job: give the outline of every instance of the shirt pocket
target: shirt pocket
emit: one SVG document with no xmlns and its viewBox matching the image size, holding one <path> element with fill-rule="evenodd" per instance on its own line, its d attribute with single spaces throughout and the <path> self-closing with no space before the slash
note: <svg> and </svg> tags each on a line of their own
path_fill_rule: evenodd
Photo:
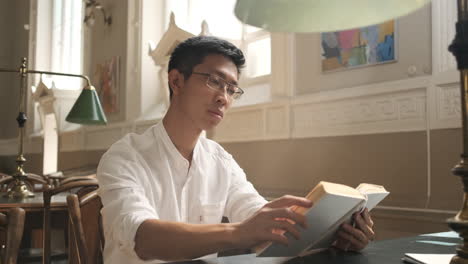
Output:
<svg viewBox="0 0 468 264">
<path fill-rule="evenodd" d="M 215 204 L 201 204 L 200 207 L 199 223 L 202 224 L 217 224 L 221 223 L 222 218 L 224 210 L 223 204 L 221 203 L 217 203 Z"/>
</svg>

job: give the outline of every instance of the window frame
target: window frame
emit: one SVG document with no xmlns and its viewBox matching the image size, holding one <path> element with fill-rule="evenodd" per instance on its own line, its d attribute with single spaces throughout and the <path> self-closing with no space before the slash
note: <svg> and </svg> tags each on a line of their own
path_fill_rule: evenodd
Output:
<svg viewBox="0 0 468 264">
<path fill-rule="evenodd" d="M 247 25 L 242 23 L 242 35 L 243 39 L 241 40 L 240 47 L 243 52 L 245 52 L 245 56 L 248 56 L 248 46 L 253 43 L 257 41 L 263 40 L 269 37 L 270 43 L 270 49 L 271 51 L 272 42 L 271 33 L 267 31 L 262 29 L 254 32 L 247 33 Z M 264 84 L 270 82 L 272 73 L 271 52 L 270 53 L 270 70 L 269 74 L 262 75 L 253 77 L 251 77 L 246 74 L 242 75 L 241 79 L 241 83 L 247 88 L 254 85 Z"/>
<path fill-rule="evenodd" d="M 246 58 L 248 57 L 248 46 L 253 43 L 257 41 L 269 38 L 270 42 L 270 49 L 271 51 L 273 45 L 272 40 L 272 34 L 264 29 L 260 29 L 253 32 L 248 32 L 246 27 L 253 27 L 240 22 L 241 26 L 241 39 L 236 39 L 221 37 L 224 39 L 232 43 L 238 47 L 243 51 Z M 268 85 L 271 92 L 272 87 L 271 80 L 273 79 L 272 76 L 272 57 L 270 52 L 270 69 L 269 74 L 262 75 L 253 77 L 248 76 L 244 70 L 243 74 L 240 77 L 239 83 L 241 88 L 248 91 L 249 87 L 261 85 Z M 191 3 L 189 0 L 184 2 L 180 3 L 186 5 L 179 9 L 183 10 L 187 16 L 192 16 L 191 13 L 192 12 L 191 7 L 193 3 Z M 169 20 L 169 15 L 172 10 L 170 10 L 170 5 L 167 4 L 163 13 L 166 15 L 165 23 L 167 28 Z M 198 32 L 190 32 L 193 34 L 198 34 Z M 177 13 L 176 15 L 176 21 L 177 19 Z M 246 62 L 248 65 L 249 61 Z M 171 0 L 166 0 L 167 2 Z"/>
</svg>

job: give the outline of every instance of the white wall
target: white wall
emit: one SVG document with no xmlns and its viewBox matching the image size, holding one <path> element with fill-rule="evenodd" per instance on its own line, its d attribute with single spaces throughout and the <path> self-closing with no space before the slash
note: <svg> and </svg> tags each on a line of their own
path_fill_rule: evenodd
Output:
<svg viewBox="0 0 468 264">
<path fill-rule="evenodd" d="M 28 57 L 28 36 L 29 32 L 23 26 L 29 24 L 29 1 L 25 0 L 23 1 L 0 1 L 0 33 L 3 41 L 0 41 L 0 67 L 7 68 L 16 69 L 20 67 L 22 57 Z M 11 138 L 16 136 L 18 132 L 16 118 L 18 114 L 19 106 L 19 79 L 15 73 L 0 73 L 0 83 L 2 84 L 0 88 L 0 99 L 1 97 L 0 111 L 3 115 L 0 115 L 0 138 Z"/>
<path fill-rule="evenodd" d="M 458 77 L 446 48 L 453 37 L 453 32 L 446 29 L 453 27 L 456 16 L 454 5 L 451 1 L 434 0 L 432 5 L 398 21 L 398 61 L 395 63 L 326 74 L 320 73 L 320 40 L 317 34 L 277 34 L 273 39 L 273 46 L 280 47 L 273 56 L 282 59 L 283 64 L 276 62 L 273 68 L 274 91 L 282 96 L 273 97 L 271 102 L 232 109 L 214 135 L 215 139 L 221 142 L 230 142 L 328 136 L 380 133 L 460 127 L 459 109 Z M 162 29 L 156 24 L 164 19 L 158 17 L 158 7 L 163 11 L 162 2 L 132 1 L 104 1 L 113 17 L 113 25 L 109 28 L 104 28 L 99 18 L 91 33 L 90 68 L 88 74 L 92 77 L 93 65 L 116 54 L 122 56 L 121 83 L 123 105 L 127 106 L 119 116 L 110 118 L 111 124 L 105 127 L 87 127 L 63 134 L 61 144 L 61 150 L 105 149 L 116 140 L 130 131 L 140 132 L 156 122 L 158 118 L 147 120 L 141 114 L 152 108 L 152 96 L 157 96 L 156 72 L 147 55 L 146 45 L 149 38 L 146 34 L 153 32 L 155 43 Z M 408 77 L 407 68 L 412 65 L 418 68 L 414 77 Z M 140 25 L 143 17 L 151 16 L 151 12 L 156 12 L 149 24 Z M 233 133 L 233 126 L 239 133 Z M 410 34 L 412 30 L 419 33 Z M 432 74 L 430 68 L 436 69 Z"/>
</svg>

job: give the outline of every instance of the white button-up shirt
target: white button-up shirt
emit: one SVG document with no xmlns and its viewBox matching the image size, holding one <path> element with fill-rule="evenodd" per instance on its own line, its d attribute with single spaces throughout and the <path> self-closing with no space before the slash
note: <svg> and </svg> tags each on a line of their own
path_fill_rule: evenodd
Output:
<svg viewBox="0 0 468 264">
<path fill-rule="evenodd" d="M 247 180 L 245 174 L 232 157 L 218 144 L 206 138 L 200 138 L 195 146 L 191 165 L 179 152 L 170 139 L 161 121 L 160 122 L 141 135 L 129 134 L 111 146 L 101 159 L 97 172 L 100 187 L 99 194 L 103 203 L 102 215 L 104 228 L 105 244 L 103 255 L 105 263 L 148 263 L 139 259 L 134 250 L 134 238 L 139 225 L 147 219 L 158 219 L 178 222 L 206 224 L 220 223 L 224 215 L 232 222 L 243 221 L 267 203 Z M 162 261 L 150 261 L 156 263 Z"/>
</svg>

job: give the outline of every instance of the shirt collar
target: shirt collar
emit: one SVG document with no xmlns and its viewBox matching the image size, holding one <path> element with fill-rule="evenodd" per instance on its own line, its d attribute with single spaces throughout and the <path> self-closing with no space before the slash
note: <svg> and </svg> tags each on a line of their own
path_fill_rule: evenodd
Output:
<svg viewBox="0 0 468 264">
<path fill-rule="evenodd" d="M 155 136 L 160 138 L 172 159 L 173 159 L 179 164 L 183 164 L 187 166 L 187 168 L 189 164 L 188 160 L 184 158 L 180 152 L 179 152 L 174 144 L 170 138 L 164 126 L 163 121 L 160 121 L 155 127 L 156 132 Z M 197 142 L 194 148 L 192 158 L 192 166 L 194 163 L 195 159 L 197 156 L 199 143 L 200 139 L 197 139 Z"/>
</svg>

